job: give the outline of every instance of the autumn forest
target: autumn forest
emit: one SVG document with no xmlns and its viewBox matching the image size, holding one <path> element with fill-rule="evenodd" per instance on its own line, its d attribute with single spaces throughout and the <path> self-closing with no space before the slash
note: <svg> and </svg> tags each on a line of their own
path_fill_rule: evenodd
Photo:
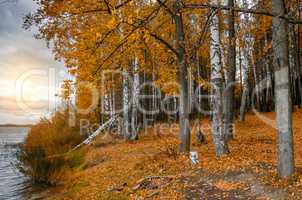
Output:
<svg viewBox="0 0 302 200">
<path fill-rule="evenodd" d="M 302 109 L 302 2 L 298 0 L 100 0 L 34 0 L 37 5 L 36 11 L 25 15 L 23 26 L 24 30 L 34 30 L 36 39 L 44 41 L 56 60 L 62 62 L 72 78 L 64 80 L 59 95 L 61 101 L 60 108 L 56 110 L 50 118 L 43 118 L 31 128 L 18 156 L 20 170 L 35 183 L 48 185 L 52 198 L 59 199 L 302 199 Z"/>
</svg>

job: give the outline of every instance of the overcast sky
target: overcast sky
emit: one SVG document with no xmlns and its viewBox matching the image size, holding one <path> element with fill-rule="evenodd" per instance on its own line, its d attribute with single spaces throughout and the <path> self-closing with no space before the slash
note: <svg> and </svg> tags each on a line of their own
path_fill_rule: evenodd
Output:
<svg viewBox="0 0 302 200">
<path fill-rule="evenodd" d="M 44 41 L 37 40 L 33 37 L 34 31 L 23 30 L 22 27 L 23 18 L 27 13 L 35 11 L 35 3 L 31 0 L 5 0 L 0 0 L 0 88 L 0 124 L 13 123 L 19 124 L 36 122 L 41 116 L 46 115 L 49 107 L 48 101 L 53 101 L 53 90 L 58 88 L 59 82 L 67 76 L 62 63 L 55 61 L 50 49 L 47 48 Z M 48 72 L 54 72 L 56 77 L 56 84 L 48 84 L 52 79 Z M 20 101 L 21 96 L 25 100 Z"/>
</svg>

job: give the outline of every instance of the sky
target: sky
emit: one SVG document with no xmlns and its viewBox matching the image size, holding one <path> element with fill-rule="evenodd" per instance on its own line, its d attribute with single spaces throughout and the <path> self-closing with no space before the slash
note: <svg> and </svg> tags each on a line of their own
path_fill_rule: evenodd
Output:
<svg viewBox="0 0 302 200">
<path fill-rule="evenodd" d="M 57 101 L 55 96 L 59 91 L 59 87 L 62 80 L 68 76 L 63 64 L 54 60 L 51 50 L 46 47 L 46 41 L 34 39 L 35 30 L 25 30 L 22 28 L 23 18 L 27 13 L 35 11 L 36 6 L 33 0 L 0 0 L 0 124 L 5 124 L 9 123 L 16 124 L 32 124 L 36 122 L 43 116 L 48 116 L 53 110 Z"/>
</svg>

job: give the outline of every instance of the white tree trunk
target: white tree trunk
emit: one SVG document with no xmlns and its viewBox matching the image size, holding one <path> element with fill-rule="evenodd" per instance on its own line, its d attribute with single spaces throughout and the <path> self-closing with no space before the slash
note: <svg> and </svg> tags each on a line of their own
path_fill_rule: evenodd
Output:
<svg viewBox="0 0 302 200">
<path fill-rule="evenodd" d="M 228 16 L 228 11 L 224 10 L 222 12 L 223 15 L 221 21 L 223 25 L 219 27 L 222 27 L 222 31 L 219 31 L 220 52 L 221 66 L 224 72 L 225 82 L 225 86 L 227 83 L 229 78 L 228 75 L 227 70 L 228 48 L 227 49 L 228 45 L 227 42 L 229 38 L 229 32 L 227 28 L 228 26 L 228 21 L 227 14 Z M 220 0 L 221 5 L 224 6 L 228 6 L 228 4 L 229 0 Z"/>
<path fill-rule="evenodd" d="M 133 79 L 132 98 L 132 114 L 131 118 L 132 130 L 132 134 L 131 138 L 132 140 L 137 139 L 138 133 L 138 104 L 139 88 L 140 84 L 139 67 L 138 59 L 139 58 L 135 57 L 132 64 L 133 70 Z"/>
<path fill-rule="evenodd" d="M 245 12 L 241 18 L 241 24 L 242 28 L 240 29 L 244 29 L 244 37 L 243 39 L 245 43 L 245 45 L 242 51 L 242 74 L 243 92 L 241 100 L 240 113 L 240 121 L 244 121 L 245 119 L 245 112 L 246 112 L 249 101 L 249 92 L 250 94 L 249 87 L 249 70 L 251 67 L 251 62 L 252 64 L 251 57 L 252 53 L 253 55 L 253 50 L 252 48 L 253 44 L 253 40 L 251 32 L 250 25 L 253 20 L 253 18 L 250 14 L 246 13 Z M 242 7 L 246 8 L 247 9 L 251 6 L 252 6 L 250 1 L 246 0 L 241 0 Z M 253 72 L 256 73 L 255 68 L 253 68 Z"/>
<path fill-rule="evenodd" d="M 131 99 L 130 90 L 131 92 L 130 85 L 130 80 L 128 80 L 129 76 L 129 72 L 124 67 L 123 71 L 122 90 L 123 95 L 122 100 L 123 100 L 122 105 L 123 103 L 123 108 L 122 133 L 125 139 L 129 140 L 130 138 L 131 140 L 131 128 L 130 117 L 129 113 L 131 109 Z M 119 9 L 118 13 L 120 22 L 121 21 L 123 20 L 123 15 Z M 125 37 L 124 36 L 122 28 L 119 28 L 118 32 L 119 32 L 121 38 Z M 121 4 L 121 0 L 118 0 L 117 3 L 118 5 Z"/>
<path fill-rule="evenodd" d="M 227 144 L 224 136 L 224 132 L 222 126 L 222 76 L 221 69 L 222 71 L 221 60 L 221 46 L 220 48 L 218 17 L 216 13 L 212 18 L 210 27 L 211 35 L 210 53 L 211 59 L 211 83 L 213 84 L 212 89 L 211 105 L 212 111 L 211 121 L 213 138 L 215 146 L 216 154 L 218 157 L 229 152 Z M 217 4 L 217 0 L 211 0 L 211 3 L 215 5 Z"/>
<path fill-rule="evenodd" d="M 123 93 L 123 134 L 125 138 L 126 139 L 130 139 L 131 135 L 130 130 L 130 122 L 129 118 L 130 102 L 130 97 L 129 80 L 124 75 L 123 80 L 123 87 L 122 85 Z M 125 69 L 124 71 L 125 75 L 127 72 Z"/>
</svg>

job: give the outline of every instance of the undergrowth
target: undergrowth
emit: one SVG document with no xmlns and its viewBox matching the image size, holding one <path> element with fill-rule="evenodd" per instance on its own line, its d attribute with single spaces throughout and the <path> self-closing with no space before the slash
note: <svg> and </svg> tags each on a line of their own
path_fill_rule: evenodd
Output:
<svg viewBox="0 0 302 200">
<path fill-rule="evenodd" d="M 83 164 L 85 156 L 83 150 L 79 151 L 70 151 L 73 147 L 82 142 L 85 136 L 80 134 L 77 127 L 73 127 L 69 126 L 68 121 L 67 112 L 56 112 L 50 120 L 44 118 L 31 128 L 23 145 L 21 146 L 17 156 L 19 161 L 18 168 L 35 183 L 55 184 L 62 180 L 66 172 L 78 168 Z"/>
</svg>

